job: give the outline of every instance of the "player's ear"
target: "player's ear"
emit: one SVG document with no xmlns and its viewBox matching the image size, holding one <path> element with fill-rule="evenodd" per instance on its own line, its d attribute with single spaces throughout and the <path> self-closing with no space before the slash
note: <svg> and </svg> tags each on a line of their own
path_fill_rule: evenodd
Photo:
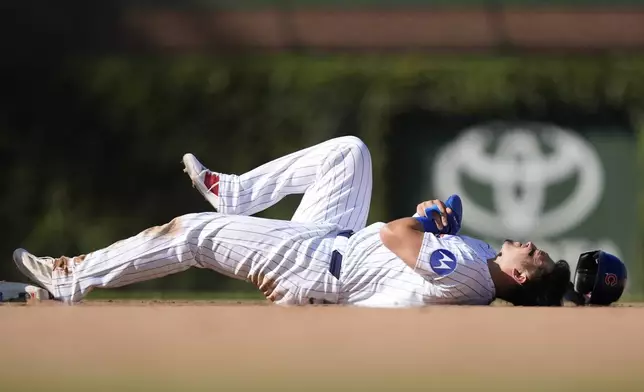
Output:
<svg viewBox="0 0 644 392">
<path fill-rule="evenodd" d="M 513 268 L 512 271 L 512 277 L 516 282 L 520 284 L 524 284 L 526 282 L 527 278 L 524 272 L 522 272 L 515 268 Z"/>
</svg>

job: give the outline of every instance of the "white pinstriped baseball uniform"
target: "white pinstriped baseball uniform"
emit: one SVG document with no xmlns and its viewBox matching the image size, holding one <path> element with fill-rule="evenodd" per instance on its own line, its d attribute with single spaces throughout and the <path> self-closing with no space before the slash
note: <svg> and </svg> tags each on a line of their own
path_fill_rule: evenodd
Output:
<svg viewBox="0 0 644 392">
<path fill-rule="evenodd" d="M 50 290 L 56 298 L 72 302 L 80 300 L 94 287 L 110 288 L 152 279 L 185 270 L 191 267 L 208 268 L 237 279 L 274 282 L 278 297 L 276 304 L 293 305 L 323 302 L 361 306 L 419 306 L 432 303 L 489 304 L 494 298 L 494 289 L 486 261 L 496 254 L 486 243 L 467 237 L 457 236 L 438 237 L 426 232 L 416 268 L 411 269 L 380 242 L 379 230 L 385 223 L 375 223 L 365 228 L 372 188 L 371 161 L 367 147 L 356 137 L 340 137 L 293 153 L 265 164 L 241 176 L 220 174 L 218 211 L 190 214 L 176 218 L 167 224 L 146 230 L 135 236 L 81 257 L 71 259 L 66 268 L 54 270 Z M 305 193 L 301 203 L 290 221 L 260 218 L 249 216 L 273 205 L 287 195 Z M 335 249 L 344 255 L 340 274 L 337 279 L 330 271 L 331 255 Z M 356 232 L 349 240 L 337 234 L 348 229 Z"/>
<path fill-rule="evenodd" d="M 383 307 L 400 307 L 421 306 L 431 304 L 454 304 L 487 305 L 495 299 L 495 290 L 486 261 L 497 254 L 487 243 L 465 236 L 453 236 L 447 235 L 439 237 L 431 233 L 425 233 L 415 270 L 410 267 L 383 245 L 379 233 L 384 223 L 375 223 L 356 233 L 349 239 L 340 279 L 342 286 L 339 302 L 364 306 Z"/>
</svg>

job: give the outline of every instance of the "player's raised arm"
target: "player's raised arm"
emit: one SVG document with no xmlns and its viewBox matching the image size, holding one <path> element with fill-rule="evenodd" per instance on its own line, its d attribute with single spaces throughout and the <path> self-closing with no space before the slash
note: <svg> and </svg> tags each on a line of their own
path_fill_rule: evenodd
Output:
<svg viewBox="0 0 644 392">
<path fill-rule="evenodd" d="M 460 219 L 457 219 L 451 208 L 439 200 L 432 200 L 421 203 L 417 206 L 417 213 L 414 217 L 398 219 L 388 223 L 381 229 L 380 236 L 384 245 L 412 268 L 416 268 L 418 257 L 422 247 L 425 233 L 431 233 L 435 234 L 446 233 L 454 234 L 451 231 L 457 231 L 460 226 Z"/>
<path fill-rule="evenodd" d="M 417 259 L 423 242 L 424 232 L 423 226 L 420 221 L 412 217 L 408 217 L 392 221 L 383 226 L 380 232 L 380 236 L 381 240 L 385 246 L 411 267 L 415 268 Z"/>
</svg>

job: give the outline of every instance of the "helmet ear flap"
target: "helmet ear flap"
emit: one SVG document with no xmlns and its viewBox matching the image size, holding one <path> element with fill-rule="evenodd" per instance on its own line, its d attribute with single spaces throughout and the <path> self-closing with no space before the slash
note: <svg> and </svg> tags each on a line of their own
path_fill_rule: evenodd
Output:
<svg viewBox="0 0 644 392">
<path fill-rule="evenodd" d="M 574 276 L 574 290 L 578 293 L 585 296 L 593 292 L 596 283 L 598 268 L 598 259 L 599 251 L 584 252 L 579 257 Z"/>
</svg>

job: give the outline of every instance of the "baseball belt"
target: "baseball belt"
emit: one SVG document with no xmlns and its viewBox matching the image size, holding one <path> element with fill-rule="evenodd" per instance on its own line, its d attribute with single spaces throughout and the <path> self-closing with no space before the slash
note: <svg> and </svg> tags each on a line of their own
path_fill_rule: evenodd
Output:
<svg viewBox="0 0 644 392">
<path fill-rule="evenodd" d="M 339 279 L 342 266 L 343 257 L 346 247 L 347 240 L 355 233 L 351 230 L 346 230 L 338 233 L 336 240 L 334 243 L 334 249 L 332 253 L 329 268 L 329 272 L 337 279 Z M 342 244 L 344 246 L 338 246 L 338 243 Z"/>
</svg>

